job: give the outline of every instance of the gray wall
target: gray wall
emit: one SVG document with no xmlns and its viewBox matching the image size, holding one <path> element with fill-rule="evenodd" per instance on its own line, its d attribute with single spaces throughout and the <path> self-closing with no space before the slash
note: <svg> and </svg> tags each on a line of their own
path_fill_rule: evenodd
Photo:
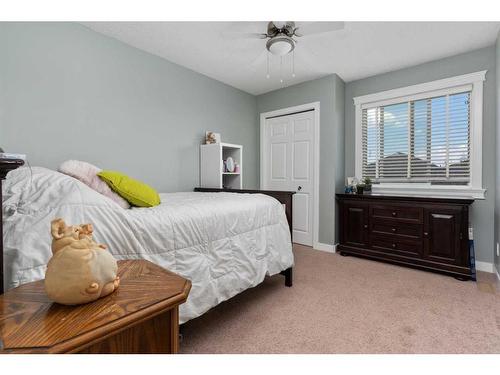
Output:
<svg viewBox="0 0 500 375">
<path fill-rule="evenodd" d="M 258 129 L 256 117 L 256 97 L 100 34 L 75 23 L 0 23 L 0 144 L 6 151 L 27 153 L 31 164 L 55 168 L 63 161 L 70 158 L 85 160 L 107 169 L 116 169 L 149 183 L 160 191 L 175 191 L 190 190 L 199 184 L 199 146 L 206 130 L 221 132 L 223 141 L 244 145 L 244 187 L 252 188 L 258 187 Z"/>
<path fill-rule="evenodd" d="M 497 73 L 496 92 L 496 101 L 497 105 L 496 120 L 496 161 L 495 165 L 496 171 L 496 185 L 495 208 L 495 244 L 500 241 L 500 32 L 499 32 L 496 43 L 496 69 Z M 495 252 L 495 262 L 497 270 L 500 275 L 500 258 Z"/>
<path fill-rule="evenodd" d="M 367 78 L 347 83 L 345 91 L 345 173 L 350 176 L 354 174 L 355 166 L 355 110 L 352 98 L 358 96 L 458 75 L 484 70 L 488 70 L 484 87 L 483 140 L 483 187 L 488 190 L 486 199 L 476 201 L 472 206 L 471 219 L 474 229 L 476 260 L 486 262 L 493 262 L 494 246 L 494 220 L 495 190 L 496 140 L 495 136 L 496 96 L 496 85 L 495 46 L 490 47 L 396 71 Z"/>
<path fill-rule="evenodd" d="M 319 101 L 320 105 L 320 155 L 319 220 L 319 242 L 333 245 L 335 238 L 334 218 L 335 214 L 335 188 L 342 192 L 344 181 L 344 167 L 343 163 L 344 147 L 344 115 L 343 111 L 344 105 L 344 82 L 336 75 L 331 75 L 326 77 L 292 86 L 257 96 L 257 106 L 258 114 L 283 108 Z"/>
</svg>

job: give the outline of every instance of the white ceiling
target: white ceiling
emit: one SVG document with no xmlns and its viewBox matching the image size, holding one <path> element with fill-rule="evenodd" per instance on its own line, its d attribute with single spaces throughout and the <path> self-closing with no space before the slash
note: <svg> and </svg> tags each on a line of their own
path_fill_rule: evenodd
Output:
<svg viewBox="0 0 500 375">
<path fill-rule="evenodd" d="M 236 38 L 233 33 L 244 32 L 265 33 L 267 22 L 84 22 L 89 28 L 161 57 L 252 94 L 260 94 L 286 86 L 336 73 L 347 82 L 488 46 L 494 44 L 500 27 L 500 22 L 346 22 L 344 30 L 300 38 L 295 51 L 295 78 L 291 77 L 291 55 L 286 56 L 283 63 L 283 74 L 284 82 L 280 84 L 279 71 L 280 62 L 278 57 L 271 56 L 271 77 L 266 79 L 266 66 L 265 39 Z"/>
</svg>

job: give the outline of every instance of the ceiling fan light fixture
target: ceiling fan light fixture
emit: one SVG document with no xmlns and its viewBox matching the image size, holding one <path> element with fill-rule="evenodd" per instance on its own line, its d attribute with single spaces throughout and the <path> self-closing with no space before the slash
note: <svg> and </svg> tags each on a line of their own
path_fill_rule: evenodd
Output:
<svg viewBox="0 0 500 375">
<path fill-rule="evenodd" d="M 267 41 L 266 46 L 267 50 L 273 54 L 279 56 L 283 56 L 293 51 L 295 47 L 295 43 L 293 39 L 283 34 L 280 34 L 272 38 Z"/>
</svg>

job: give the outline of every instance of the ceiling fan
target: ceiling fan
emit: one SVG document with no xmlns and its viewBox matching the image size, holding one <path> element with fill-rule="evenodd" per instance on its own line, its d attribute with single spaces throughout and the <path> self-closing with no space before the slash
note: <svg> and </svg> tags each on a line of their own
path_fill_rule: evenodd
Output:
<svg viewBox="0 0 500 375">
<path fill-rule="evenodd" d="M 233 33 L 225 34 L 226 38 L 229 34 L 233 38 L 243 39 L 247 38 L 258 39 L 267 39 L 266 46 L 267 52 L 267 78 L 270 78 L 269 69 L 269 54 L 275 55 L 280 57 L 280 71 L 283 60 L 283 56 L 293 52 L 300 38 L 313 36 L 319 34 L 340 30 L 344 28 L 344 22 L 305 22 L 283 21 L 272 21 L 267 23 L 267 29 L 265 33 Z M 292 76 L 295 77 L 294 66 L 294 58 L 292 58 Z M 279 81 L 283 82 L 282 76 Z"/>
<path fill-rule="evenodd" d="M 300 24 L 296 25 L 296 23 L 292 21 L 270 21 L 267 26 L 267 32 L 262 34 L 256 34 L 259 38 L 264 39 L 268 38 L 266 45 L 267 50 L 275 55 L 282 56 L 287 54 L 293 51 L 297 42 L 296 38 L 300 38 L 306 36 L 339 30 L 344 28 L 344 22 L 313 22 Z"/>
</svg>

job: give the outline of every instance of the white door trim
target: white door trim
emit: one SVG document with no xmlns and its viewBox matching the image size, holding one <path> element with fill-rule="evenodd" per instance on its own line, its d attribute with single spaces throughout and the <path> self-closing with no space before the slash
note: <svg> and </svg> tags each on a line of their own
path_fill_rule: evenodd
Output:
<svg viewBox="0 0 500 375">
<path fill-rule="evenodd" d="M 320 102 L 313 102 L 305 104 L 281 109 L 260 114 L 260 189 L 265 190 L 264 179 L 265 173 L 267 169 L 266 160 L 267 160 L 266 147 L 264 146 L 265 136 L 265 123 L 267 118 L 292 114 L 298 112 L 310 110 L 314 110 L 314 161 L 313 172 L 314 170 L 313 187 L 314 196 L 313 201 L 313 207 L 314 211 L 313 216 L 313 247 L 316 248 L 321 245 L 319 241 L 319 175 L 320 171 L 319 167 L 320 157 Z"/>
</svg>

